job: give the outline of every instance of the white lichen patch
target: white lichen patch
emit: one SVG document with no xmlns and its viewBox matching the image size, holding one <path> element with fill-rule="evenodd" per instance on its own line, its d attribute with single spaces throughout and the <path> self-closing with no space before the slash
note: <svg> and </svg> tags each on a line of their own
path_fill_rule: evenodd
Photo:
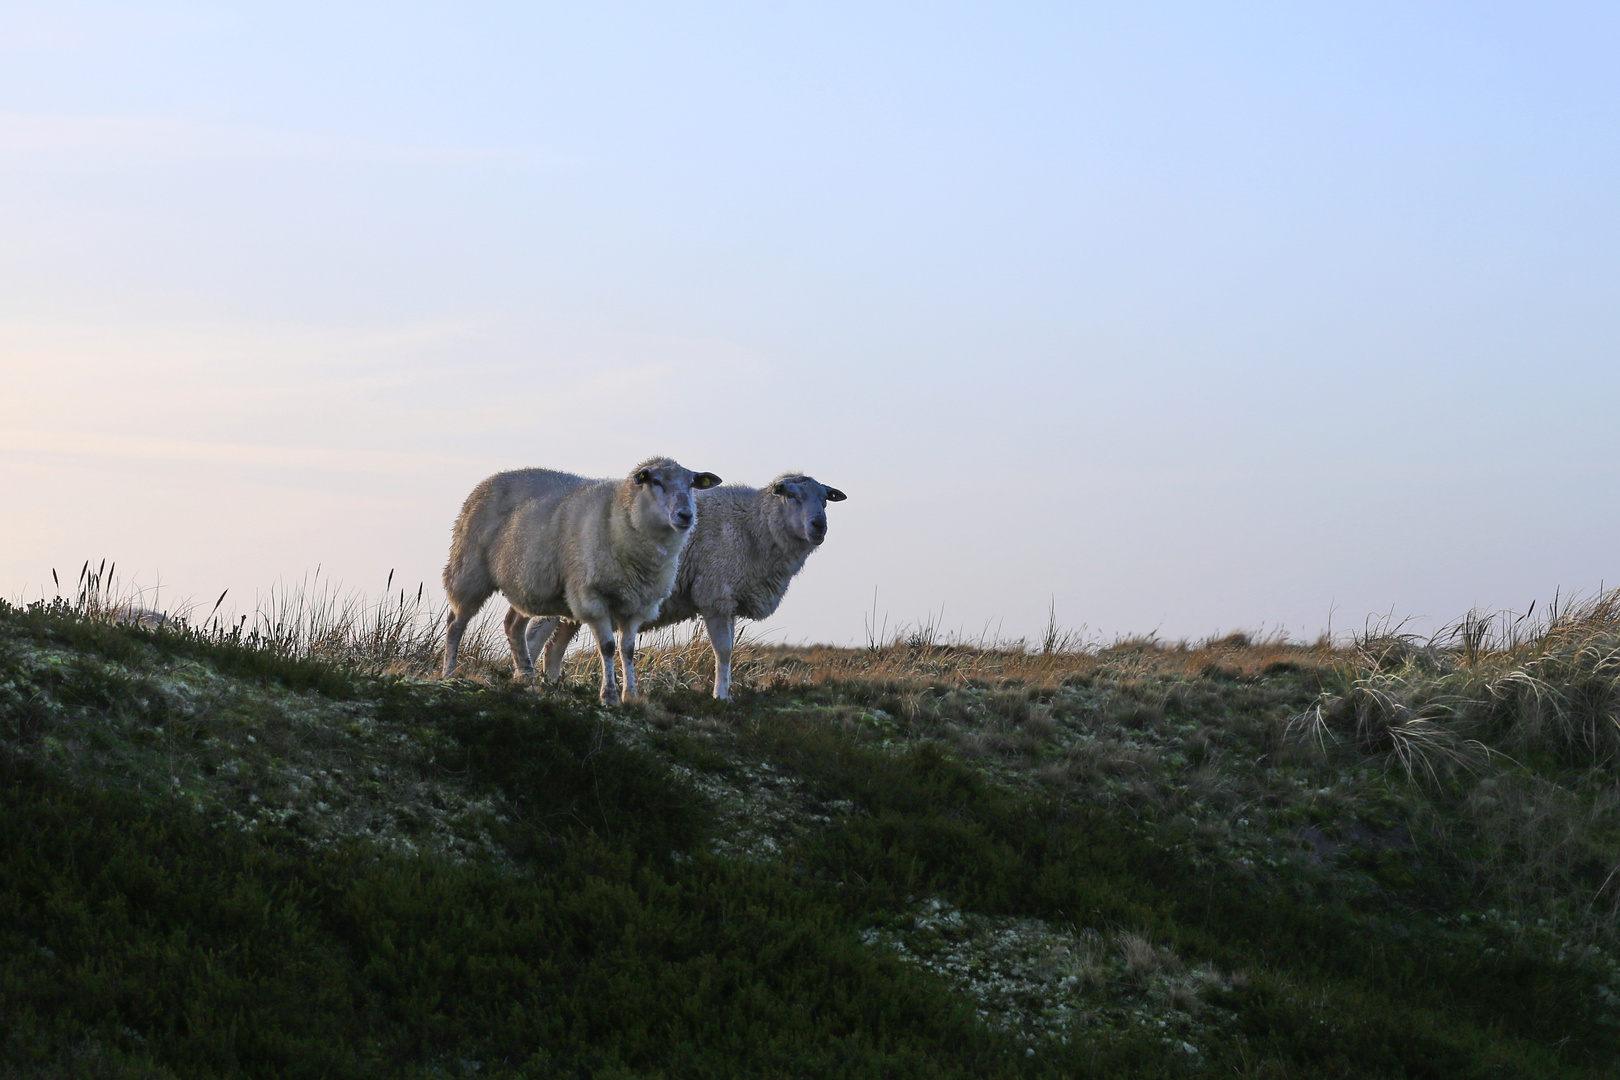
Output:
<svg viewBox="0 0 1620 1080">
<path fill-rule="evenodd" d="M 776 859 L 812 832 L 830 826 L 836 816 L 853 807 L 845 801 L 824 802 L 817 799 L 799 779 L 781 772 L 768 762 L 739 762 L 733 772 L 707 773 L 676 763 L 672 769 L 708 800 L 715 811 L 717 828 L 710 844 L 712 852 L 729 857 L 765 861 Z"/>
<path fill-rule="evenodd" d="M 1162 1039 L 1167 1047 L 1194 1054 L 1213 1028 L 1232 1022 L 1232 1012 L 1207 1003 L 1210 990 L 1230 991 L 1246 984 L 1242 977 L 1223 974 L 1211 967 L 1186 967 L 1172 952 L 1137 934 L 1120 933 L 1107 937 L 1093 928 L 1070 932 L 1035 918 L 995 918 L 962 911 L 940 897 L 925 900 L 903 918 L 864 931 L 863 940 L 868 946 L 889 948 L 906 961 L 935 972 L 972 999 L 982 1020 L 1032 1044 L 1137 1031 Z"/>
</svg>

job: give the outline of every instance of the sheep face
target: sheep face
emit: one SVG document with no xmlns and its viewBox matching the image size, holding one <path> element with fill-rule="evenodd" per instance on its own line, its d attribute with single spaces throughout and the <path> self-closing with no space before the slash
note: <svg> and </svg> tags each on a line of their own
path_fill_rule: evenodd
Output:
<svg viewBox="0 0 1620 1080">
<path fill-rule="evenodd" d="M 685 533 L 695 522 L 694 490 L 704 490 L 721 484 L 721 479 L 711 472 L 695 473 L 668 459 L 655 459 L 640 466 L 631 478 L 633 489 L 632 514 L 638 529 L 649 531 L 667 531 Z"/>
<path fill-rule="evenodd" d="M 778 479 L 772 486 L 772 494 L 777 500 L 783 526 L 789 535 L 795 539 L 817 547 L 825 540 L 827 533 L 826 503 L 845 500 L 845 494 L 837 489 L 826 486 L 807 476 L 793 476 Z"/>
</svg>

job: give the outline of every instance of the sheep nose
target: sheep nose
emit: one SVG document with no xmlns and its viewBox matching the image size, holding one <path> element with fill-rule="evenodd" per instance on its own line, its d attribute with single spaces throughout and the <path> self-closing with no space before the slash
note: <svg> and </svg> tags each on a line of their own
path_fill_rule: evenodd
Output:
<svg viewBox="0 0 1620 1080">
<path fill-rule="evenodd" d="M 693 519 L 693 512 L 689 509 L 683 509 L 676 512 L 675 517 L 675 521 L 678 527 L 684 529 L 691 526 Z"/>
</svg>

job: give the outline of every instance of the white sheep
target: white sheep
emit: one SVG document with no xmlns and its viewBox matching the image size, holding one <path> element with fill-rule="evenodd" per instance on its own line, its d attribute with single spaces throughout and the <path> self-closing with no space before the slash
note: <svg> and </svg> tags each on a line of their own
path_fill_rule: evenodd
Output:
<svg viewBox="0 0 1620 1080">
<path fill-rule="evenodd" d="M 714 697 L 729 699 L 736 618 L 765 619 L 778 608 L 792 578 L 800 571 L 809 555 L 825 540 L 827 529 L 825 503 L 845 500 L 846 494 L 801 474 L 784 474 L 761 490 L 736 484 L 720 487 L 699 497 L 697 522 L 677 572 L 675 585 L 656 617 L 643 624 L 648 630 L 700 616 L 704 621 L 716 660 Z M 531 622 L 524 637 L 523 663 L 544 641 L 547 678 L 554 681 L 560 674 L 564 650 L 579 626 L 577 622 L 545 620 Z M 517 637 L 509 633 L 515 658 L 518 654 Z M 508 623 L 523 618 L 514 611 L 508 613 Z"/>
<path fill-rule="evenodd" d="M 533 675 L 523 634 L 531 617 L 541 624 L 563 617 L 592 626 L 603 662 L 601 701 L 611 705 L 621 700 L 614 669 L 614 628 L 620 632 L 626 696 L 635 696 L 634 653 L 636 631 L 655 615 L 674 584 L 677 566 L 695 519 L 692 493 L 721 483 L 713 473 L 695 473 L 662 456 L 642 463 L 625 480 L 595 480 L 541 468 L 498 473 L 482 482 L 468 497 L 456 522 L 444 579 L 449 605 L 444 675 L 455 674 L 459 643 L 468 623 L 492 592 L 500 590 L 512 606 L 506 621 L 507 634 L 520 675 Z"/>
</svg>

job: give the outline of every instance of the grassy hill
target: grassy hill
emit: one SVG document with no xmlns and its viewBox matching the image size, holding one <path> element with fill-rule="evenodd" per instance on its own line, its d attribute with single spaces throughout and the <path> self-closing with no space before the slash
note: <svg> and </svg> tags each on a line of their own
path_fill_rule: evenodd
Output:
<svg viewBox="0 0 1620 1080">
<path fill-rule="evenodd" d="M 1440 644 L 1373 634 L 1347 647 L 1226 640 L 1077 649 L 1056 634 L 1034 649 L 951 647 L 920 631 L 863 650 L 753 646 L 739 653 L 736 703 L 705 698 L 702 648 L 675 643 L 642 658 L 648 700 L 615 710 L 596 705 L 584 657 L 563 690 L 511 684 L 488 648 L 471 681 L 424 680 L 432 642 L 394 633 L 308 635 L 123 625 L 82 600 L 0 612 L 0 1076 L 931 1077 L 1608 1077 L 1620 1073 L 1620 782 L 1620 621 L 1612 597 L 1555 613 L 1532 628 L 1471 622 Z"/>
</svg>

